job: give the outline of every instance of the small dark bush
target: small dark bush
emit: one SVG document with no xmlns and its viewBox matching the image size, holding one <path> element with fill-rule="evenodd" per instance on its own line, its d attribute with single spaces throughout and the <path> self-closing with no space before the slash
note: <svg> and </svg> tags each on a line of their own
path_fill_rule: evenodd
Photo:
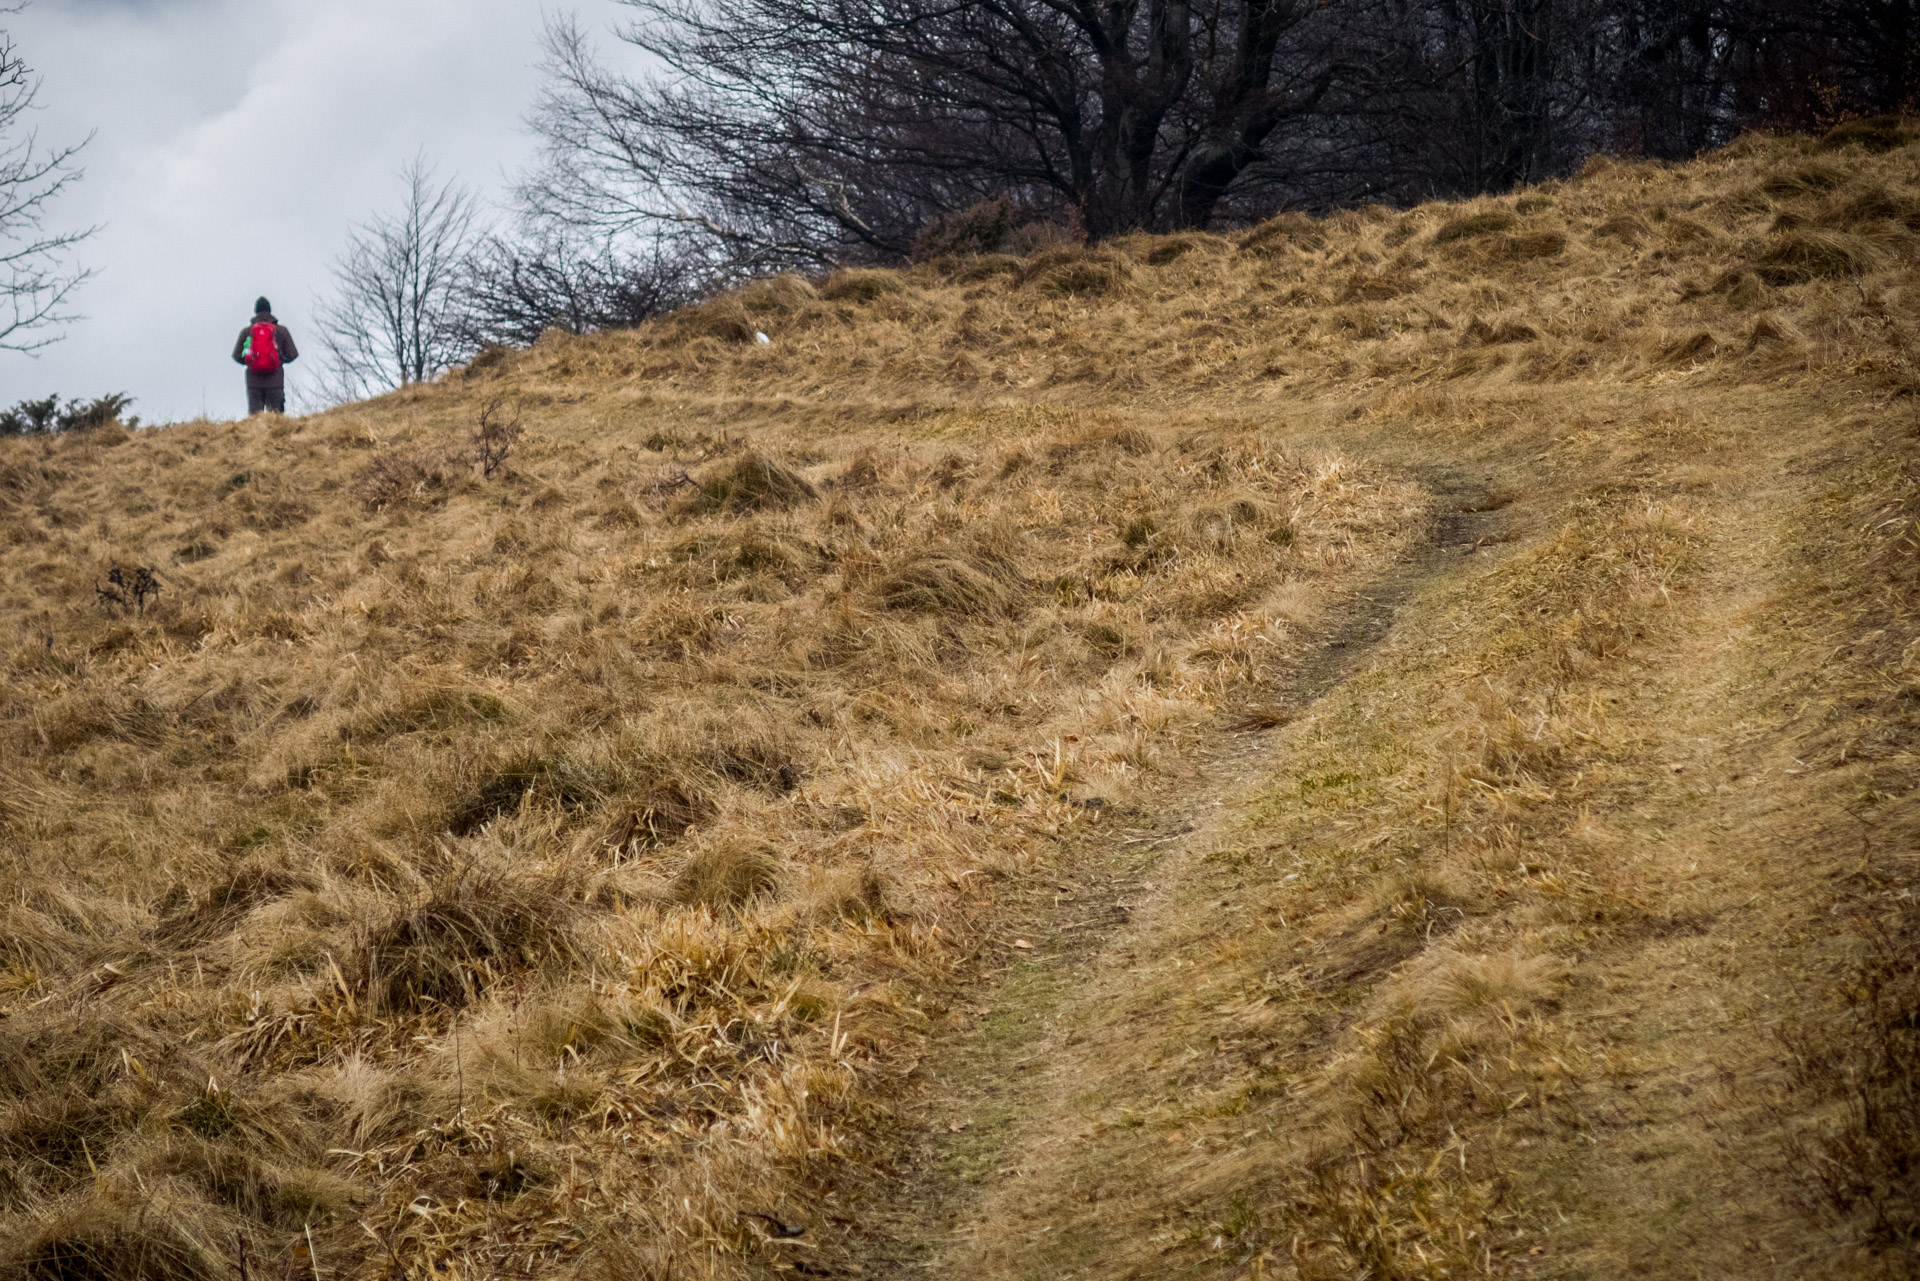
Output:
<svg viewBox="0 0 1920 1281">
<path fill-rule="evenodd" d="M 993 253 L 1001 249 L 1013 231 L 1015 224 L 1013 206 L 1004 197 L 982 201 L 953 213 L 942 216 L 927 224 L 916 238 L 910 251 L 913 261 L 920 262 L 943 256 L 974 256 Z"/>
<path fill-rule="evenodd" d="M 112 393 L 87 402 L 71 398 L 63 408 L 57 395 L 38 400 L 22 400 L 12 408 L 0 413 L 0 436 L 20 436 L 89 430 L 117 422 L 129 427 L 138 426 L 138 417 L 124 415 L 124 410 L 133 403 L 133 398 L 124 394 Z"/>
<path fill-rule="evenodd" d="M 492 397 L 482 406 L 473 439 L 484 477 L 491 478 L 505 462 L 523 432 L 518 406 L 511 406 L 501 397 Z"/>
<path fill-rule="evenodd" d="M 161 591 L 156 571 L 150 566 L 135 567 L 130 574 L 115 562 L 109 569 L 105 585 L 96 585 L 96 598 L 110 613 L 116 610 L 123 614 L 131 610 L 143 615 L 149 602 L 157 598 Z"/>
</svg>

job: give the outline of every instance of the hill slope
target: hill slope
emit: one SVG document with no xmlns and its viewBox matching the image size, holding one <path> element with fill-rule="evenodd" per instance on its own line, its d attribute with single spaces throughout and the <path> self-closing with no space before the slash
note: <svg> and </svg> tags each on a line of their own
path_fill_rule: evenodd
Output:
<svg viewBox="0 0 1920 1281">
<path fill-rule="evenodd" d="M 1882 150 L 1756 139 L 1682 169 L 1595 162 L 1579 180 L 1478 202 L 1276 220 L 1235 239 L 1196 235 L 761 284 L 639 331 L 494 354 L 438 383 L 313 418 L 0 442 L 0 610 L 11 634 L 0 784 L 0 1276 L 900 1275 L 1021 1276 L 1855 1275 L 1909 1271 L 1914 1238 L 1913 625 L 1920 149 L 1890 130 Z M 484 409 L 526 426 L 504 467 L 484 475 L 471 441 Z M 97 594 L 111 566 L 157 568 L 160 593 L 143 611 Z"/>
</svg>

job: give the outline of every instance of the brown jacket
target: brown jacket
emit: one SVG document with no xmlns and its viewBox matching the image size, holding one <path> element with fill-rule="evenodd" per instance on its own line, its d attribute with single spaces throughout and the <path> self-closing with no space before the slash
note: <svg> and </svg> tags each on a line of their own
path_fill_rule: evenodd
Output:
<svg viewBox="0 0 1920 1281">
<path fill-rule="evenodd" d="M 252 324 L 264 321 L 275 324 L 276 345 L 281 356 L 281 368 L 271 373 L 258 373 L 249 368 L 246 373 L 246 385 L 251 389 L 279 390 L 284 388 L 285 366 L 298 358 L 298 352 L 290 332 L 286 326 L 280 324 L 271 313 L 261 313 L 241 331 L 233 350 L 233 358 L 236 363 L 246 364 L 245 354 Z"/>
</svg>

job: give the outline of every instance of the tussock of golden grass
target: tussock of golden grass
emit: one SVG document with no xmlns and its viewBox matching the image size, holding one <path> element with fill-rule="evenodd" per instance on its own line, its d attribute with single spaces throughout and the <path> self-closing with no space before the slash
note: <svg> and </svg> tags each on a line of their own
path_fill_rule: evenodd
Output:
<svg viewBox="0 0 1920 1281">
<path fill-rule="evenodd" d="M 446 877 L 388 921 L 375 924 L 347 968 L 349 983 L 374 1010 L 404 1012 L 460 1009 L 520 968 L 562 967 L 579 958 L 569 928 L 572 905 L 567 887 L 525 876 L 460 872 Z"/>
<path fill-rule="evenodd" d="M 869 302 L 886 295 L 899 292 L 902 287 L 898 274 L 892 271 L 848 269 L 837 272 L 828 277 L 818 291 L 820 297 L 829 301 Z"/>
<path fill-rule="evenodd" d="M 748 452 L 731 463 L 717 468 L 698 484 L 696 496 L 686 509 L 693 514 L 730 513 L 781 509 L 817 499 L 819 491 L 801 475 L 773 460 Z"/>
<path fill-rule="evenodd" d="M 488 355 L 448 379 L 318 418 L 0 443 L 0 610 L 10 622 L 0 791 L 0 1275 L 223 1277 L 258 1274 L 739 1276 L 792 1267 L 806 1252 L 753 1215 L 819 1224 L 886 1132 L 879 1108 L 926 1047 L 941 986 L 992 936 L 1002 885 L 1022 886 L 1141 798 L 1219 716 L 1299 735 L 1300 751 L 1255 811 L 1266 857 L 1298 877 L 1259 890 L 1310 951 L 1274 964 L 1220 1032 L 1266 1072 L 1296 1045 L 1321 1053 L 1286 1093 L 1299 1146 L 1257 1173 L 1224 1162 L 1195 1195 L 1239 1178 L 1245 1205 L 1217 1234 L 1300 1276 L 1459 1274 L 1502 1258 L 1531 1213 L 1503 1177 L 1524 1159 L 1489 1132 L 1567 1144 L 1610 1060 L 1555 1020 L 1583 948 L 1685 932 L 1691 918 L 1636 885 L 1631 841 L 1575 817 L 1638 749 L 1612 698 L 1698 578 L 1708 450 L 1740 447 L 1683 403 L 1840 377 L 1910 388 L 1915 374 L 1887 337 L 1914 296 L 1911 155 L 1815 158 L 1804 140 L 1755 140 L 1683 169 L 1610 163 L 1523 196 L 1268 222 L 1233 239 L 1194 235 L 767 281 L 631 332 Z M 1407 700 L 1356 694 L 1391 767 L 1355 751 L 1335 717 L 1275 703 L 1316 619 L 1428 525 L 1432 496 L 1402 472 L 1327 443 L 1343 436 L 1421 465 L 1511 440 L 1580 479 L 1480 507 L 1537 506 L 1480 590 L 1432 636 L 1445 678 L 1413 672 Z M 478 406 L 499 395 L 520 406 L 527 432 L 491 480 L 469 451 Z M 164 594 L 145 616 L 102 610 L 93 589 L 108 563 L 157 565 Z M 1808 1074 L 1844 1110 L 1902 1098 L 1898 1072 L 1843 1088 Z M 1841 1117 L 1809 1151 L 1852 1162 L 1863 1131 Z M 1833 1213 L 1892 1204 L 1888 1174 Z"/>
<path fill-rule="evenodd" d="M 1820 139 L 1819 146 L 1822 151 L 1858 147 L 1870 153 L 1881 153 L 1897 149 L 1910 143 L 1920 136 L 1912 121 L 1896 116 L 1882 116 L 1846 121 L 1836 126 Z"/>
<path fill-rule="evenodd" d="M 737 840 L 702 845 L 689 857 L 675 877 L 672 887 L 673 897 L 679 902 L 717 908 L 741 907 L 757 897 L 771 894 L 778 888 L 778 862 L 771 847 L 766 844 Z"/>
<path fill-rule="evenodd" d="M 1755 261 L 1755 272 L 1765 282 L 1776 286 L 1800 283 L 1820 278 L 1858 276 L 1870 270 L 1877 258 L 1870 247 L 1858 238 L 1840 233 L 1792 232 L 1775 239 Z"/>
</svg>

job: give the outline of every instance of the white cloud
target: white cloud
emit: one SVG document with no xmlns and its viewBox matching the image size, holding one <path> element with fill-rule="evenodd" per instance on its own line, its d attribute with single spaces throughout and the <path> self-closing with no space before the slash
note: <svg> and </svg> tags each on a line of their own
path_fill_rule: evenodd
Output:
<svg viewBox="0 0 1920 1281">
<path fill-rule="evenodd" d="M 312 297 L 328 288 L 328 265 L 351 224 L 395 204 L 401 189 L 394 172 L 417 151 L 482 192 L 498 191 L 533 149 L 521 122 L 538 86 L 540 9 L 524 0 L 189 0 L 156 4 L 39 0 L 8 24 L 26 58 L 43 76 L 41 130 L 49 141 L 99 132 L 83 158 L 88 175 L 56 212 L 61 223 L 105 223 L 83 255 L 100 272 L 79 300 L 87 318 L 36 359 L 0 352 L 0 406 L 28 395 L 130 392 L 148 421 L 244 412 L 241 372 L 228 355 L 256 295 L 266 293 L 303 345 L 303 360 L 288 372 L 293 385 L 318 364 L 319 342 L 308 321 Z"/>
</svg>

